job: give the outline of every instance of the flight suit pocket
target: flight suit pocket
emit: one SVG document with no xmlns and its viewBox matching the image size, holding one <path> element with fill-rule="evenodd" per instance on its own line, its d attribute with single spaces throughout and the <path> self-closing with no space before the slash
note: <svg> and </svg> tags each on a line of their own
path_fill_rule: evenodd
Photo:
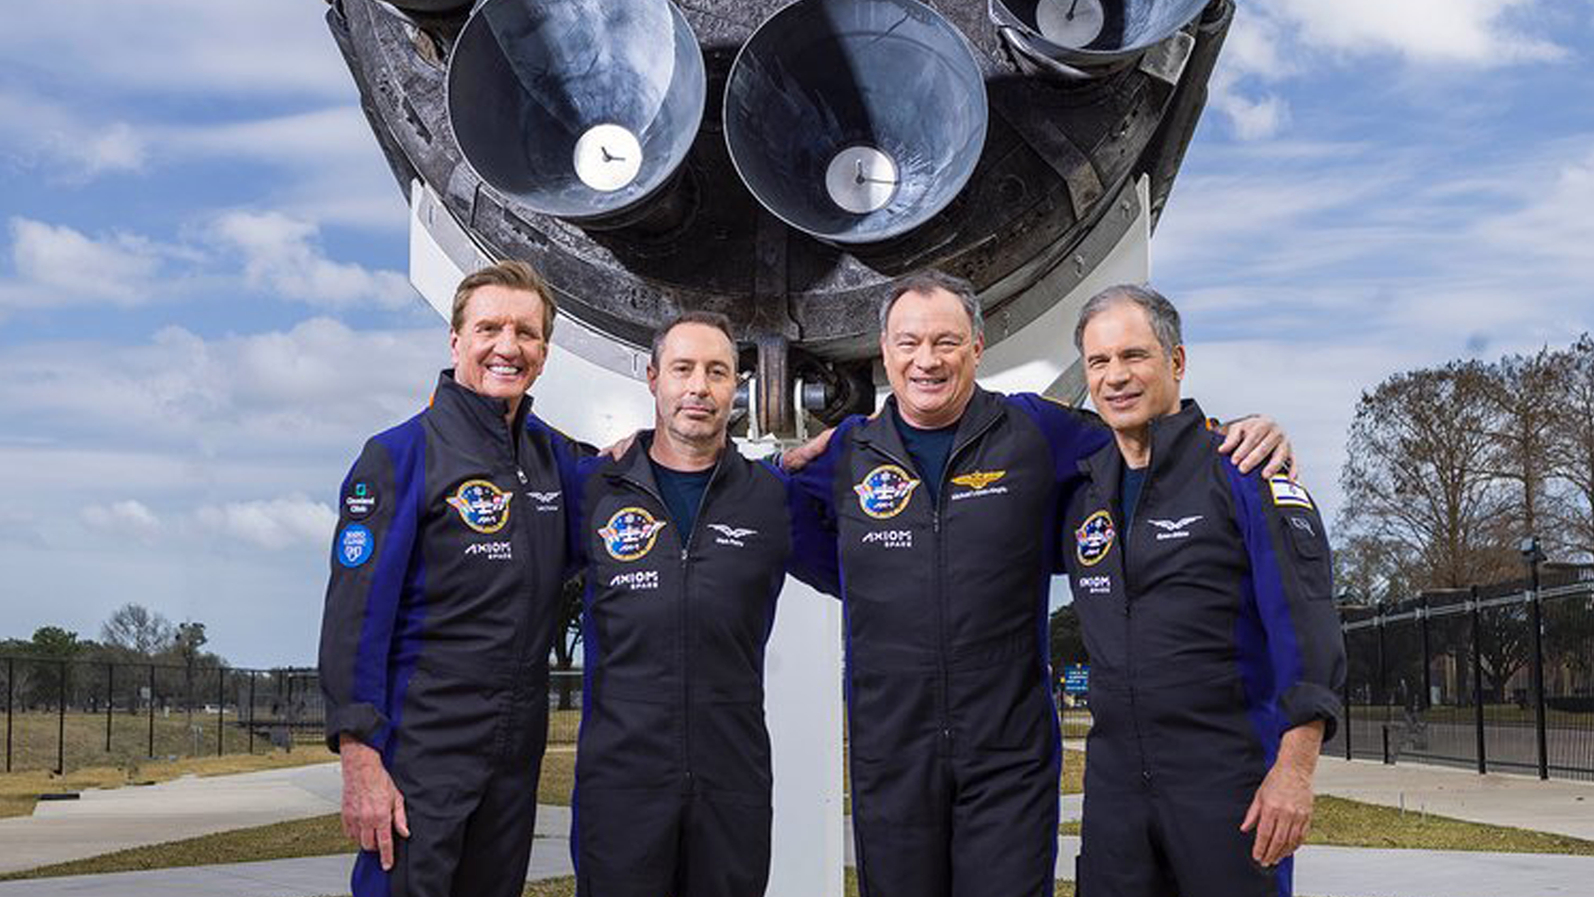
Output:
<svg viewBox="0 0 1594 897">
<path fill-rule="evenodd" d="M 1305 514 L 1287 514 L 1282 518 L 1293 561 L 1306 597 L 1313 600 L 1327 600 L 1332 598 L 1332 576 L 1330 554 L 1320 522 Z"/>
</svg>

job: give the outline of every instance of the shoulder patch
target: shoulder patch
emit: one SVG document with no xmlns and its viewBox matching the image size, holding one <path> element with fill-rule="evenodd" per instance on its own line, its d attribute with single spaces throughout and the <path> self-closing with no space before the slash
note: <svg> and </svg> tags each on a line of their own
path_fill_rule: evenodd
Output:
<svg viewBox="0 0 1594 897">
<path fill-rule="evenodd" d="M 340 531 L 337 541 L 337 557 L 340 564 L 346 568 L 356 568 L 366 563 L 374 553 L 374 538 L 371 532 L 365 525 L 355 523 L 347 525 Z"/>
<path fill-rule="evenodd" d="M 1267 479 L 1273 502 L 1276 506 L 1297 507 L 1308 509 L 1315 509 L 1315 505 L 1306 489 L 1298 483 L 1284 476 L 1274 476 Z"/>
<path fill-rule="evenodd" d="M 368 480 L 357 480 L 350 482 L 342 497 L 342 511 L 349 520 L 361 520 L 373 513 L 379 505 L 380 497 L 374 483 Z"/>
</svg>

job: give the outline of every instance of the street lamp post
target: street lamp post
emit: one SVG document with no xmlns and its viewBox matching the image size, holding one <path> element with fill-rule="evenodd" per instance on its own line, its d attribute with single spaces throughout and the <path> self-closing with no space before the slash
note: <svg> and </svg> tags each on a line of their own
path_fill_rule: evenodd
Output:
<svg viewBox="0 0 1594 897">
<path fill-rule="evenodd" d="M 1530 575 L 1530 615 L 1532 630 L 1533 660 L 1531 667 L 1535 706 L 1535 721 L 1539 778 L 1545 781 L 1548 777 L 1548 765 L 1542 611 L 1540 588 L 1539 565 L 1545 558 L 1538 539 L 1531 535 L 1522 540 L 1520 547 L 1524 562 L 1528 564 Z"/>
</svg>

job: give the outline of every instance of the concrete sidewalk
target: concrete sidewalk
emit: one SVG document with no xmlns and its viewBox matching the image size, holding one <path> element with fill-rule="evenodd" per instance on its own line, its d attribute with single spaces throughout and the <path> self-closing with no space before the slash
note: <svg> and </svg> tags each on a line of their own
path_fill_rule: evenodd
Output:
<svg viewBox="0 0 1594 897">
<path fill-rule="evenodd" d="M 341 798 L 341 775 L 337 763 L 331 763 L 204 778 L 188 776 L 156 785 L 84 790 L 77 801 L 40 801 L 31 817 L 0 819 L 0 873 L 80 859 L 122 849 L 195 837 L 207 834 L 338 812 Z"/>
<path fill-rule="evenodd" d="M 1594 857 L 1585 857 L 1308 847 L 1297 855 L 1296 892 L 1314 897 L 1567 897 L 1588 894 L 1594 877 Z M 0 897 L 314 897 L 349 893 L 351 855 L 216 866 L 0 883 Z M 565 838 L 538 838 L 527 879 L 553 878 L 572 874 Z M 1078 838 L 1060 838 L 1057 871 L 1060 878 L 1072 878 Z"/>
<path fill-rule="evenodd" d="M 1413 763 L 1388 765 L 1370 760 L 1347 761 L 1341 757 L 1322 756 L 1315 781 L 1316 793 L 1482 823 L 1554 833 L 1594 841 L 1594 781 L 1555 779 L 1540 781 L 1537 777 L 1497 773 L 1483 775 L 1464 769 Z M 1069 740 L 1064 745 L 1075 752 L 1085 750 L 1084 740 Z M 1079 818 L 1077 808 L 1070 817 L 1069 797 L 1064 797 L 1063 819 Z"/>
<path fill-rule="evenodd" d="M 1386 765 L 1375 761 L 1322 757 L 1316 781 L 1318 792 L 1360 801 L 1478 822 L 1561 834 L 1594 841 L 1594 782 L 1553 779 L 1544 782 L 1534 777 L 1492 773 L 1483 775 L 1461 769 L 1417 764 Z M 1594 893 L 1593 882 L 1583 892 Z"/>
<path fill-rule="evenodd" d="M 337 811 L 341 782 L 336 763 L 204 779 L 186 778 L 154 786 L 85 792 L 81 801 L 41 803 L 33 817 L 0 821 L 0 871 L 11 871 L 143 845 Z M 1544 897 L 1594 893 L 1594 857 L 1308 847 L 1297 855 L 1297 891 L 1317 897 Z M 1325 757 L 1320 764 L 1319 792 L 1393 806 L 1477 821 L 1560 833 L 1594 840 L 1594 784 L 1498 775 L 1481 776 L 1461 770 L 1414 765 L 1393 766 Z M 104 897 L 295 897 L 348 893 L 351 855 L 2 883 L 0 897 L 14 895 Z M 530 877 L 545 878 L 571 874 L 568 850 L 569 808 L 542 806 Z M 1063 837 L 1059 843 L 1058 875 L 1071 879 L 1079 841 Z M 1062 819 L 1078 819 L 1082 798 L 1072 795 L 1062 797 Z"/>
</svg>

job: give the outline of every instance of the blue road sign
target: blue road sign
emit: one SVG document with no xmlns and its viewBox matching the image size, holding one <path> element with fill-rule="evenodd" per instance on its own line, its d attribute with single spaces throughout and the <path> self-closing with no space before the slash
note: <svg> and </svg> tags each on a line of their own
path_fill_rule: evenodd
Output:
<svg viewBox="0 0 1594 897">
<path fill-rule="evenodd" d="M 1065 667 L 1063 677 L 1064 693 L 1072 695 L 1078 695 L 1088 693 L 1089 667 L 1083 664 L 1075 664 Z"/>
</svg>

